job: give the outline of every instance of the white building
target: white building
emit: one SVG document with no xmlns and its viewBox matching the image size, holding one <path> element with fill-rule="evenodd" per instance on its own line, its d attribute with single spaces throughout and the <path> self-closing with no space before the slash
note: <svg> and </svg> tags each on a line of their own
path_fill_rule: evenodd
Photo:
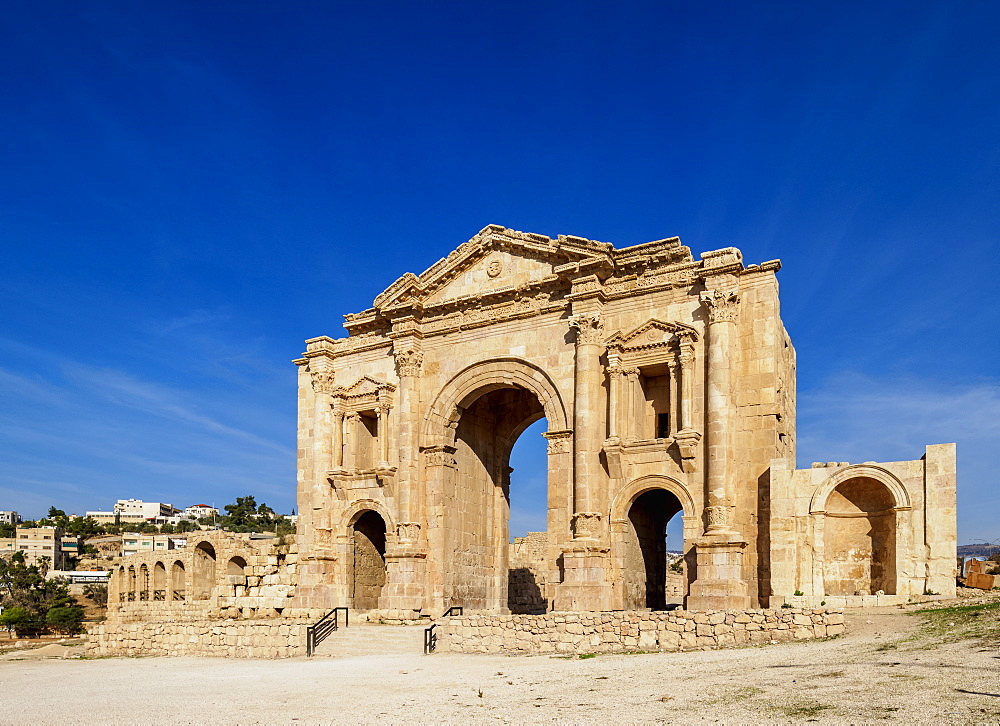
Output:
<svg viewBox="0 0 1000 726">
<path fill-rule="evenodd" d="M 185 517 L 192 519 L 199 519 L 205 517 L 217 517 L 220 513 L 217 508 L 204 504 L 197 504 L 185 508 L 184 513 Z"/>
<path fill-rule="evenodd" d="M 114 523 L 116 520 L 121 523 L 151 522 L 159 524 L 168 522 L 170 518 L 180 514 L 180 511 L 168 503 L 150 502 L 135 499 L 117 500 L 112 511 L 86 511 L 86 517 L 91 517 L 99 522 Z"/>
<path fill-rule="evenodd" d="M 0 511 L 0 524 L 20 524 L 23 520 L 16 511 Z"/>
</svg>

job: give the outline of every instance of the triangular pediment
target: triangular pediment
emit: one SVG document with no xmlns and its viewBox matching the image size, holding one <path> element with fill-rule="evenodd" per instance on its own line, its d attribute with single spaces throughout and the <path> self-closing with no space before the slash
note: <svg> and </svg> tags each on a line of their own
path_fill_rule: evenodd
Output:
<svg viewBox="0 0 1000 726">
<path fill-rule="evenodd" d="M 566 263 L 606 257 L 612 249 L 610 245 L 581 238 L 561 236 L 554 240 L 543 235 L 519 232 L 494 225 L 490 225 L 419 276 L 407 272 L 375 299 L 374 306 L 381 310 L 407 304 L 432 305 L 451 300 L 530 285 L 555 276 L 555 268 Z"/>
<path fill-rule="evenodd" d="M 606 341 L 607 347 L 616 347 L 624 349 L 630 349 L 660 345 L 667 345 L 679 334 L 690 335 L 697 339 L 697 334 L 694 328 L 684 324 L 651 319 L 627 333 L 617 333 Z"/>
<path fill-rule="evenodd" d="M 360 396 L 377 394 L 380 390 L 385 389 L 394 390 L 395 386 L 389 383 L 383 381 L 379 381 L 369 376 L 365 375 L 356 382 L 347 388 L 343 389 L 343 393 L 348 396 Z"/>
</svg>

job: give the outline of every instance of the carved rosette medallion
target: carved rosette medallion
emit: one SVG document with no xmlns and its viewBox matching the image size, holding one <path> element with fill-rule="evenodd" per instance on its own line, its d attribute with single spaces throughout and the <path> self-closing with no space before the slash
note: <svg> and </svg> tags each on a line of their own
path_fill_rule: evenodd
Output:
<svg viewBox="0 0 1000 726">
<path fill-rule="evenodd" d="M 497 278 L 503 271 L 503 263 L 501 259 L 497 258 L 493 258 L 487 265 L 487 273 L 490 278 Z"/>
<path fill-rule="evenodd" d="M 705 305 L 708 311 L 709 323 L 728 322 L 735 322 L 740 298 L 738 292 L 734 289 L 727 290 L 715 290 L 703 292 L 700 297 L 701 302 Z"/>
<path fill-rule="evenodd" d="M 576 331 L 576 339 L 577 345 L 592 344 L 598 344 L 602 343 L 604 327 L 600 312 L 592 312 L 573 315 L 569 317 L 569 321 L 570 327 Z"/>
<path fill-rule="evenodd" d="M 407 349 L 395 353 L 395 360 L 398 374 L 400 377 L 415 376 L 419 376 L 421 371 L 423 356 L 423 352 L 411 349 Z"/>
<path fill-rule="evenodd" d="M 572 521 L 573 535 L 574 539 L 599 539 L 601 528 L 601 514 L 596 512 L 579 512 L 574 515 Z"/>
</svg>

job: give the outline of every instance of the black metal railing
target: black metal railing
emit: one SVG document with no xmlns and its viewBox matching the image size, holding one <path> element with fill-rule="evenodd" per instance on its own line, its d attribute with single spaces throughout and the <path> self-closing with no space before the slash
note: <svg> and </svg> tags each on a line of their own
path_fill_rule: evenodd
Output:
<svg viewBox="0 0 1000 726">
<path fill-rule="evenodd" d="M 424 654 L 430 654 L 435 650 L 437 642 L 437 635 L 435 630 L 439 623 L 436 622 L 424 630 L 424 646 L 423 650 Z M 463 610 L 462 606 L 453 606 L 444 612 L 441 618 L 463 614 Z"/>
<path fill-rule="evenodd" d="M 328 612 L 325 616 L 316 623 L 307 628 L 307 656 L 313 655 L 317 646 L 331 633 L 337 630 L 340 626 L 338 618 L 338 611 L 344 611 L 343 623 L 343 627 L 348 627 L 349 623 L 349 612 L 347 607 L 337 607 Z"/>
</svg>

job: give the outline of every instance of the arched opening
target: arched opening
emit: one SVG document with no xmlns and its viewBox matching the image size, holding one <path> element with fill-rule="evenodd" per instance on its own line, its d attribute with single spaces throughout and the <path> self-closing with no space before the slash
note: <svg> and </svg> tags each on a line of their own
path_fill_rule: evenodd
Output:
<svg viewBox="0 0 1000 726">
<path fill-rule="evenodd" d="M 896 515 L 892 493 L 882 482 L 870 477 L 855 477 L 838 484 L 826 499 L 824 529 L 824 566 L 823 571 L 825 594 L 834 596 L 875 594 L 880 591 L 886 594 L 896 594 Z"/>
<path fill-rule="evenodd" d="M 227 565 L 227 575 L 231 577 L 244 578 L 245 576 L 245 572 L 246 562 L 244 558 L 237 556 L 230 559 Z M 246 584 L 243 582 L 238 583 L 230 583 L 233 584 Z"/>
<path fill-rule="evenodd" d="M 682 512 L 682 504 L 676 495 L 664 489 L 655 488 L 646 491 L 637 496 L 628 509 L 623 564 L 624 606 L 626 610 L 639 609 L 661 610 L 682 603 L 686 588 L 686 575 L 684 568 L 683 541 L 668 541 L 668 522 L 682 520 L 674 516 Z"/>
<path fill-rule="evenodd" d="M 128 590 L 128 583 L 126 571 L 123 565 L 118 569 L 117 576 L 117 585 L 119 602 L 123 602 L 127 600 Z"/>
<path fill-rule="evenodd" d="M 200 542 L 194 550 L 192 585 L 192 600 L 205 600 L 210 598 L 212 589 L 215 583 L 215 577 L 216 555 L 214 547 L 208 542 Z"/>
<path fill-rule="evenodd" d="M 507 607 L 514 614 L 531 614 L 544 613 L 548 608 L 548 593 L 546 589 L 548 549 L 548 467 L 547 442 L 543 435 L 547 430 L 547 420 L 542 418 L 529 425 L 514 442 L 509 458 L 509 471 L 508 578 Z"/>
<path fill-rule="evenodd" d="M 152 599 L 156 601 L 162 601 L 166 599 L 166 570 L 164 564 L 159 561 L 155 563 L 153 570 L 153 595 Z"/>
<path fill-rule="evenodd" d="M 385 551 L 386 543 L 386 522 L 380 514 L 371 510 L 365 510 L 357 518 L 351 528 L 353 541 L 350 579 L 352 603 L 354 608 L 360 610 L 368 610 L 377 608 L 382 589 L 386 581 Z"/>
<path fill-rule="evenodd" d="M 172 600 L 182 601 L 185 600 L 185 568 L 182 561 L 178 560 L 172 565 L 171 580 Z"/>
<path fill-rule="evenodd" d="M 526 547 L 521 555 L 538 560 L 535 568 L 518 561 L 514 578 L 519 581 L 518 592 L 512 600 L 509 596 L 511 574 L 509 537 L 511 476 L 510 457 L 515 443 L 530 425 L 543 418 L 546 412 L 534 393 L 519 387 L 498 387 L 493 385 L 476 397 L 466 397 L 455 431 L 456 484 L 446 493 L 445 511 L 454 511 L 459 515 L 445 521 L 447 549 L 451 557 L 447 575 L 450 579 L 451 601 L 472 609 L 502 610 L 513 607 L 516 612 L 532 612 L 546 609 L 536 574 L 545 570 L 543 557 L 547 554 L 547 539 L 537 547 Z"/>
<path fill-rule="evenodd" d="M 136 579 L 136 571 L 134 566 L 129 566 L 128 571 L 128 601 L 135 601 L 136 599 L 137 586 Z"/>
</svg>

